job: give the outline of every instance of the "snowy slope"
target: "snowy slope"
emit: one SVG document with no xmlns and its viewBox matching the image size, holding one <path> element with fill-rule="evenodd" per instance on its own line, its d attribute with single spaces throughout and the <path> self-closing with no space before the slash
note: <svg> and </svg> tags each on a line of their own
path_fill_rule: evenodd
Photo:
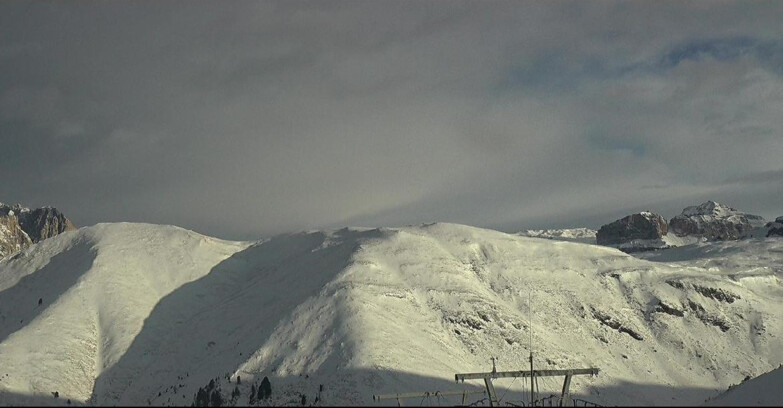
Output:
<svg viewBox="0 0 783 408">
<path fill-rule="evenodd" d="M 783 366 L 752 379 L 751 379 L 731 388 L 724 393 L 708 401 L 703 405 L 710 406 L 783 406 Z"/>
<path fill-rule="evenodd" d="M 11 259 L 0 262 L 0 340 L 0 365 L 8 375 L 0 381 L 0 389 L 20 394 L 48 394 L 57 390 L 75 401 L 89 400 L 95 379 L 106 369 L 120 360 L 155 305 L 161 298 L 180 286 L 209 272 L 209 268 L 248 244 L 221 241 L 175 227 L 123 223 L 119 224 L 100 224 L 94 227 L 68 232 L 25 249 Z"/>
<path fill-rule="evenodd" d="M 780 283 L 783 240 L 753 241 L 748 248 L 719 247 L 729 271 L 716 266 L 707 245 L 678 259 L 642 260 L 607 247 L 532 238 L 452 224 L 437 224 L 403 228 L 353 229 L 285 235 L 254 244 L 220 241 L 175 227 L 134 224 L 103 224 L 60 235 L 28 248 L 13 259 L 0 261 L 0 315 L 4 323 L 0 333 L 0 382 L 0 403 L 26 403 L 40 395 L 38 402 L 61 404 L 65 397 L 81 403 L 190 405 L 197 390 L 215 377 L 227 396 L 241 375 L 240 401 L 246 404 L 249 387 L 267 375 L 273 383 L 273 403 L 298 402 L 301 392 L 312 402 L 322 384 L 321 404 L 372 404 L 372 394 L 480 388 L 481 382 L 454 384 L 454 373 L 490 370 L 490 357 L 499 357 L 498 370 L 526 369 L 530 334 L 528 298 L 533 297 L 532 324 L 536 368 L 600 367 L 600 376 L 575 378 L 571 388 L 577 396 L 602 404 L 698 404 L 744 378 L 766 372 L 783 362 L 783 295 Z M 499 380 L 495 384 L 507 400 L 522 400 L 523 381 Z M 541 379 L 541 393 L 554 393 L 561 386 L 555 379 Z"/>
</svg>

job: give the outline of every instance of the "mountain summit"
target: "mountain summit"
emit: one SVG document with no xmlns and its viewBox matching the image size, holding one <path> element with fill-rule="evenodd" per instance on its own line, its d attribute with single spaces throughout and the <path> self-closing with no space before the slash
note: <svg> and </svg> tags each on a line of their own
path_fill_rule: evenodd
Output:
<svg viewBox="0 0 783 408">
<path fill-rule="evenodd" d="M 748 214 L 731 207 L 710 200 L 699 205 L 686 207 L 681 214 L 674 217 L 669 224 L 671 231 L 678 236 L 697 236 L 717 240 L 731 240 L 738 239 L 755 229 L 764 225 L 765 221 L 762 216 Z"/>
</svg>

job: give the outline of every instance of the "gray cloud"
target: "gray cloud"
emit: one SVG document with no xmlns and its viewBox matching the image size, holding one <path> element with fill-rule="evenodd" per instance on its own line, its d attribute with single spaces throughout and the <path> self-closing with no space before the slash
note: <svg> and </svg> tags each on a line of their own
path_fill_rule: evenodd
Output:
<svg viewBox="0 0 783 408">
<path fill-rule="evenodd" d="M 41 2 L 0 3 L 0 147 L 0 200 L 60 207 L 81 226 L 103 221 L 140 221 L 175 224 L 225 238 L 251 238 L 287 231 L 357 224 L 373 226 L 448 221 L 511 230 L 525 227 L 598 225 L 631 210 L 650 209 L 672 216 L 684 207 L 710 198 L 769 217 L 781 214 L 780 155 L 783 150 L 783 75 L 780 70 L 781 5 L 775 2 L 661 3 L 594 2 L 238 2 L 229 3 Z"/>
</svg>

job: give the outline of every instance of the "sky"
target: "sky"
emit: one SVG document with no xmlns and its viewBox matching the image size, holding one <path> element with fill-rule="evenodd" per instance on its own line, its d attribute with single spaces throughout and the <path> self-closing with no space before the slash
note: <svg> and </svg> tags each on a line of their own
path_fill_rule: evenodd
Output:
<svg viewBox="0 0 783 408">
<path fill-rule="evenodd" d="M 255 239 L 282 233 L 349 226 L 398 226 L 434 222 L 452 222 L 512 232 L 530 228 L 598 227 L 635 211 L 650 210 L 671 219 L 685 207 L 711 199 L 769 219 L 783 214 L 783 3 L 778 1 L 324 1 L 230 1 L 102 2 L 4 1 L 0 8 L 0 202 L 59 208 L 78 226 L 121 221 L 171 224 L 226 239 Z"/>
</svg>

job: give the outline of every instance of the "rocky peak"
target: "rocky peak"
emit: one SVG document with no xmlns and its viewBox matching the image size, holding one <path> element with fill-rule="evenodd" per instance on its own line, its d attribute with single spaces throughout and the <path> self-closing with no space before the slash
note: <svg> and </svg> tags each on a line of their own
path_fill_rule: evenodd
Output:
<svg viewBox="0 0 783 408">
<path fill-rule="evenodd" d="M 32 244 L 66 231 L 77 229 L 58 209 L 51 207 L 32 209 L 16 204 L 12 206 L 0 203 L 0 257 L 6 256 L 19 251 Z"/>
<path fill-rule="evenodd" d="M 687 207 L 683 210 L 681 215 L 688 216 L 710 216 L 718 218 L 726 218 L 735 215 L 744 213 L 736 209 L 711 200 L 705 202 L 696 206 L 691 206 Z"/>
<path fill-rule="evenodd" d="M 736 209 L 726 206 L 711 200 L 709 200 L 701 204 L 694 206 L 689 206 L 684 209 L 681 214 L 686 216 L 703 215 L 718 215 L 718 213 L 732 212 L 736 212 Z"/>
<path fill-rule="evenodd" d="M 76 229 L 72 223 L 58 209 L 51 207 L 42 207 L 22 213 L 20 217 L 20 223 L 23 230 L 28 233 L 33 242 L 38 242 L 66 231 Z"/>
<path fill-rule="evenodd" d="M 697 236 L 709 239 L 724 240 L 738 239 L 751 231 L 764 225 L 765 221 L 762 216 L 748 214 L 731 207 L 710 200 L 699 205 L 686 207 L 681 214 L 673 218 L 669 224 L 674 234 L 678 236 Z"/>
<path fill-rule="evenodd" d="M 645 248 L 647 242 L 656 241 L 654 247 L 660 246 L 660 239 L 668 233 L 668 225 L 665 219 L 661 215 L 646 211 L 641 213 L 632 214 L 608 224 L 602 226 L 598 231 L 596 235 L 596 243 L 600 245 L 615 245 L 638 244 Z M 640 250 L 637 245 L 633 245 L 636 250 Z"/>
<path fill-rule="evenodd" d="M 21 227 L 16 212 L 9 207 L 0 203 L 0 258 L 17 252 L 32 244 L 31 240 Z"/>
</svg>

